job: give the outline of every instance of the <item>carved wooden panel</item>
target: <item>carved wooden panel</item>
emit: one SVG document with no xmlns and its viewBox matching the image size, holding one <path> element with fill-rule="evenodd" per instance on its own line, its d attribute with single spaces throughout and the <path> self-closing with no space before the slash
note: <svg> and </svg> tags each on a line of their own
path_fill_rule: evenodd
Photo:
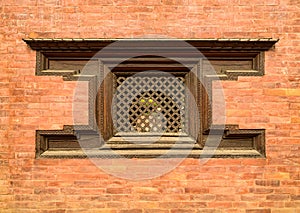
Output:
<svg viewBox="0 0 300 213">
<path fill-rule="evenodd" d="M 113 106 L 113 110 L 116 132 L 131 132 L 136 131 L 140 133 L 144 132 L 177 133 L 185 131 L 185 113 L 186 109 L 185 100 L 185 94 L 184 77 L 178 77 L 176 78 L 168 76 L 155 76 L 155 73 L 142 76 L 133 76 L 129 78 L 122 76 L 116 76 L 116 88 L 117 94 Z M 140 92 L 142 88 L 147 91 Z M 174 99 L 176 96 L 177 102 Z M 130 103 L 127 105 L 123 103 Z M 165 92 L 161 92 L 162 89 Z"/>
<path fill-rule="evenodd" d="M 134 57 L 124 61 L 114 68 L 113 64 L 129 53 L 145 51 L 156 44 L 157 40 L 134 40 L 130 41 L 135 48 L 131 49 L 131 45 L 123 47 L 122 52 L 107 53 L 103 58 L 90 60 L 95 53 L 116 40 L 86 39 L 23 39 L 32 49 L 37 50 L 37 56 L 36 75 L 53 75 L 62 76 L 64 80 L 74 81 L 79 80 L 89 81 L 89 124 L 80 126 L 67 126 L 62 130 L 37 130 L 36 145 L 37 157 L 87 157 L 80 149 L 84 144 L 78 144 L 78 137 L 87 138 L 88 147 L 93 147 L 92 141 L 88 139 L 97 134 L 98 128 L 106 142 L 105 146 L 118 151 L 121 156 L 130 157 L 155 157 L 160 156 L 163 150 L 170 150 L 174 142 L 171 137 L 167 136 L 152 144 L 136 144 L 125 141 L 118 135 L 112 124 L 113 117 L 110 112 L 112 105 L 114 82 L 145 70 L 153 69 L 168 72 L 183 79 L 197 103 L 197 109 L 190 108 L 186 110 L 183 117 L 188 121 L 185 128 L 177 118 L 178 111 L 173 106 L 166 113 L 173 119 L 167 132 L 174 133 L 182 131 L 193 137 L 182 137 L 181 150 L 193 148 L 189 157 L 199 157 L 202 153 L 203 146 L 214 146 L 214 144 L 205 143 L 207 135 L 223 134 L 222 140 L 214 157 L 265 157 L 265 151 L 264 130 L 260 129 L 255 130 L 239 129 L 237 125 L 226 125 L 226 129 L 208 128 L 212 123 L 212 116 L 211 107 L 208 100 L 211 90 L 205 90 L 203 83 L 196 79 L 201 78 L 205 79 L 206 88 L 211 88 L 211 82 L 216 79 L 227 80 L 235 80 L 240 76 L 262 76 L 264 72 L 264 52 L 272 47 L 278 40 L 270 39 L 219 39 L 197 40 L 186 40 L 186 42 L 198 49 L 206 58 L 199 58 L 182 48 L 168 46 L 169 39 L 165 41 L 144 56 Z M 152 110 L 157 111 L 157 106 L 149 107 L 142 110 L 141 100 L 149 101 L 150 99 L 159 105 L 173 103 L 165 96 L 154 91 L 138 96 L 130 109 L 132 126 L 142 132 L 154 133 L 154 128 L 150 129 L 151 121 L 153 126 L 155 121 L 140 115 Z M 94 70 L 99 70 L 99 76 L 82 75 L 81 72 L 84 66 L 88 66 Z M 168 52 L 173 55 L 173 60 L 155 55 L 157 51 Z M 199 111 L 201 120 L 200 127 L 195 120 L 195 111 Z M 103 78 L 105 72 L 109 73 L 100 86 L 100 91 L 97 90 L 99 80 Z M 105 147 L 92 154 L 96 157 L 101 157 L 101 152 L 105 151 Z M 181 157 L 180 150 L 176 150 L 171 156 L 176 157 Z M 216 72 L 213 76 L 207 71 L 211 65 Z M 184 95 L 185 103 L 189 107 L 190 96 Z M 147 140 L 147 136 L 134 138 L 140 141 Z M 184 64 L 176 62 L 176 58 L 180 59 Z M 125 132 L 130 130 L 121 128 Z M 155 127 L 159 128 L 157 122 Z M 145 131 L 148 126 L 149 131 Z M 99 145 L 95 144 L 95 149 Z"/>
</svg>

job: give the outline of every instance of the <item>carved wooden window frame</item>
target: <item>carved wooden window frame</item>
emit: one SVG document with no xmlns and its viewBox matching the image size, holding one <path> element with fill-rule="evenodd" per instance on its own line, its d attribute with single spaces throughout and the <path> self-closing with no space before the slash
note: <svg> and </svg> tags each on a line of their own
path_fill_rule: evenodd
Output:
<svg viewBox="0 0 300 213">
<path fill-rule="evenodd" d="M 107 117 L 101 118 L 101 112 L 108 107 L 101 104 L 105 97 L 112 97 L 108 96 L 98 95 L 96 102 L 93 97 L 97 96 L 98 80 L 96 76 L 81 76 L 79 69 L 62 69 L 54 66 L 56 60 L 87 61 L 98 51 L 117 40 L 93 39 L 23 39 L 32 49 L 37 51 L 36 70 L 36 75 L 43 76 L 62 76 L 64 80 L 69 81 L 83 80 L 89 82 L 89 121 L 88 125 L 76 126 L 76 132 L 74 126 L 69 125 L 65 125 L 63 130 L 36 130 L 36 157 L 55 158 L 83 158 L 87 157 L 81 150 L 77 137 L 89 137 L 96 134 L 98 127 L 103 128 L 103 123 L 105 119 L 111 120 Z M 260 76 L 264 75 L 264 52 L 273 47 L 277 40 L 273 39 L 200 39 L 196 40 L 183 40 L 199 50 L 211 63 L 215 60 L 217 76 L 205 76 L 207 84 L 211 84 L 213 80 L 217 79 L 226 80 L 237 80 L 238 76 Z M 203 86 L 198 81 L 193 85 L 197 85 L 194 91 L 201 116 L 201 125 L 196 144 L 188 157 L 197 158 L 201 155 L 201 151 L 208 134 L 218 134 L 222 131 L 223 136 L 219 147 L 212 157 L 265 157 L 265 129 L 239 129 L 238 125 L 226 125 L 225 130 L 209 129 L 212 121 L 212 114 L 207 95 L 213 91 L 205 91 Z M 143 154 L 143 150 L 134 150 L 137 148 L 128 146 L 125 150 L 133 149 L 133 152 L 128 152 L 120 153 L 126 157 L 134 157 L 143 158 L 156 157 L 160 155 L 158 151 L 161 147 L 154 147 L 151 153 Z M 134 62 L 129 61 L 126 66 L 116 67 L 115 72 L 127 72 L 134 67 Z M 156 68 L 163 71 L 169 71 L 175 67 L 167 65 L 173 63 L 166 61 L 165 66 Z M 239 69 L 239 65 L 226 65 L 229 61 L 233 61 L 238 64 L 243 61 L 247 62 Z M 201 70 L 205 63 L 202 59 L 200 63 L 195 69 L 199 69 L 196 73 L 201 74 Z M 132 40 L 132 42 L 137 42 L 142 45 L 152 40 Z M 103 64 L 99 61 L 99 71 L 103 73 L 105 72 Z M 139 71 L 147 69 L 146 65 L 143 67 L 135 67 L 135 71 Z M 114 149 L 122 149 L 122 147 L 113 143 Z M 96 152 L 93 157 L 102 157 L 100 152 Z M 181 69 L 185 73 L 184 68 L 179 66 L 175 69 Z M 180 153 L 172 157 L 182 157 Z M 101 132 L 105 132 L 109 129 L 102 129 Z M 211 88 L 211 85 L 206 86 L 206 88 Z M 225 63 L 218 65 L 220 61 Z M 129 63 L 133 66 L 127 66 Z"/>
</svg>

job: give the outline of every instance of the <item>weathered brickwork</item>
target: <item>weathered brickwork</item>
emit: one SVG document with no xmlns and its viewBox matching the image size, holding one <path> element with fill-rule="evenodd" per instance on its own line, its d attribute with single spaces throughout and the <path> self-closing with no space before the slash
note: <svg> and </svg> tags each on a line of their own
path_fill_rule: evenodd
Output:
<svg viewBox="0 0 300 213">
<path fill-rule="evenodd" d="M 0 7 L 0 139 L 0 212 L 88 212 L 123 213 L 211 213 L 224 212 L 273 213 L 300 212 L 300 42 L 300 0 L 254 0 L 250 1 L 236 0 L 104 0 L 100 1 L 92 0 L 85 1 L 75 0 L 1 0 Z M 238 81 L 229 81 L 223 82 L 226 104 L 228 124 L 239 124 L 241 128 L 266 128 L 266 159 L 213 159 L 201 166 L 198 159 L 187 159 L 170 173 L 154 179 L 143 181 L 130 181 L 114 177 L 100 170 L 87 159 L 35 159 L 35 130 L 62 129 L 64 124 L 72 124 L 72 100 L 76 83 L 63 81 L 61 77 L 35 76 L 35 54 L 21 39 L 30 37 L 53 38 L 126 38 L 162 37 L 175 38 L 258 38 L 271 37 L 280 39 L 275 48 L 266 53 L 265 77 L 240 77 Z"/>
</svg>

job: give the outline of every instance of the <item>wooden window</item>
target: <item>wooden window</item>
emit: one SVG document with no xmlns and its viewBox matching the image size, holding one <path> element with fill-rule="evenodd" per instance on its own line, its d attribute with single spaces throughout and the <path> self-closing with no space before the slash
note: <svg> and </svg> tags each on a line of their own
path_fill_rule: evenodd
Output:
<svg viewBox="0 0 300 213">
<path fill-rule="evenodd" d="M 142 57 L 131 59 L 122 63 L 113 69 L 107 76 L 103 82 L 101 91 L 99 92 L 98 97 L 98 127 L 100 129 L 106 143 L 120 148 L 130 145 L 125 141 L 130 137 L 131 148 L 135 147 L 131 144 L 147 140 L 151 137 L 163 136 L 158 140 L 164 144 L 165 148 L 173 146 L 174 139 L 184 141 L 193 145 L 198 140 L 197 144 L 201 145 L 201 137 L 198 138 L 196 127 L 197 119 L 195 110 L 190 109 L 192 99 L 187 94 L 186 87 L 192 92 L 194 96 L 200 95 L 200 89 L 198 90 L 197 80 L 188 69 L 183 67 L 180 63 L 164 58 L 150 56 L 152 57 Z M 164 61 L 164 66 L 169 69 L 172 64 L 173 70 L 161 72 L 165 68 L 154 65 Z M 148 71 L 147 63 L 151 63 L 153 67 L 156 71 Z M 130 69 L 123 69 L 124 64 L 130 64 Z M 104 109 L 112 109 L 112 113 L 108 112 Z M 114 102 L 112 99 L 114 93 L 115 95 Z M 155 148 L 155 144 L 151 146 Z M 143 64 L 143 66 L 138 65 Z"/>
<path fill-rule="evenodd" d="M 84 139 L 92 151 L 94 157 L 107 156 L 104 149 L 99 150 L 99 144 L 94 144 L 90 139 L 97 135 L 99 130 L 104 140 L 104 145 L 113 150 L 117 150 L 120 155 L 127 157 L 156 157 L 161 155 L 172 147 L 175 138 L 182 142 L 170 157 L 186 157 L 181 154 L 183 150 L 190 149 L 189 157 L 197 158 L 203 154 L 203 147 L 214 147 L 214 141 L 207 142 L 208 135 L 222 135 L 218 149 L 212 153 L 212 157 L 265 157 L 265 150 L 264 129 L 239 129 L 238 125 L 225 125 L 225 129 L 219 129 L 212 121 L 212 107 L 209 101 L 212 91 L 212 82 L 217 79 L 222 80 L 237 80 L 238 76 L 264 76 L 264 52 L 271 48 L 277 41 L 273 39 L 234 39 L 184 40 L 202 53 L 205 57 L 199 59 L 182 47 L 169 46 L 156 46 L 155 50 L 176 52 L 174 58 L 178 57 L 185 62 L 185 65 L 175 60 L 149 53 L 124 60 L 116 66 L 111 65 L 122 58 L 122 52 L 108 54 L 103 58 L 93 58 L 94 54 L 116 40 L 86 39 L 23 39 L 32 49 L 37 51 L 37 58 L 36 75 L 58 75 L 69 81 L 79 80 L 88 82 L 89 91 L 88 100 L 89 117 L 88 124 L 75 126 L 67 125 L 61 130 L 36 130 L 36 157 L 59 158 L 63 157 L 80 158 L 87 156 L 81 149 L 85 145 L 78 142 L 78 138 Z M 130 40 L 131 44 L 138 48 L 130 49 L 129 45 L 121 49 L 127 54 L 133 51 L 141 52 L 159 42 L 166 43 L 170 40 Z M 152 83 L 146 91 L 133 93 L 128 96 L 120 96 L 118 101 L 114 102 L 115 91 L 138 91 L 138 87 L 147 86 L 145 82 Z M 95 75 L 84 75 L 81 71 L 86 64 L 94 70 L 100 71 Z M 146 145 L 141 143 L 158 134 L 162 136 L 156 143 Z M 167 94 L 162 92 L 159 85 L 160 81 L 171 82 L 170 87 L 166 86 Z M 213 66 L 216 75 L 210 75 L 207 71 L 209 66 Z M 177 93 L 182 102 L 174 101 L 172 93 Z M 168 74 L 172 74 L 173 78 L 168 76 L 155 71 L 162 71 Z M 130 86 L 123 89 L 123 81 Z M 193 99 L 196 105 L 191 109 Z M 148 70 L 157 70 L 142 74 Z M 190 92 L 190 96 L 186 91 L 185 86 Z M 123 106 L 123 102 L 130 103 Z"/>
</svg>

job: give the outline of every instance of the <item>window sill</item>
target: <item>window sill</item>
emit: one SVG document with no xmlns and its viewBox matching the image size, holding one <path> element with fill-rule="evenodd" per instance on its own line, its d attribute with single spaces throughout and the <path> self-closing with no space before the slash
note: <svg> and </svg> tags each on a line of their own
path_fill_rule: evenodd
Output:
<svg viewBox="0 0 300 213">
<path fill-rule="evenodd" d="M 126 149 L 108 150 L 104 148 L 102 149 L 94 149 L 84 150 L 80 149 L 72 150 L 48 150 L 42 153 L 39 157 L 42 158 L 104 158 L 108 159 L 119 158 L 158 158 L 156 157 L 165 158 L 227 158 L 264 158 L 264 156 L 255 149 L 244 150 L 234 149 L 216 149 L 218 150 L 208 149 L 204 150 L 199 148 L 196 145 L 193 150 L 189 149 L 172 149 L 168 150 L 164 149 L 135 149 L 134 150 Z"/>
</svg>

